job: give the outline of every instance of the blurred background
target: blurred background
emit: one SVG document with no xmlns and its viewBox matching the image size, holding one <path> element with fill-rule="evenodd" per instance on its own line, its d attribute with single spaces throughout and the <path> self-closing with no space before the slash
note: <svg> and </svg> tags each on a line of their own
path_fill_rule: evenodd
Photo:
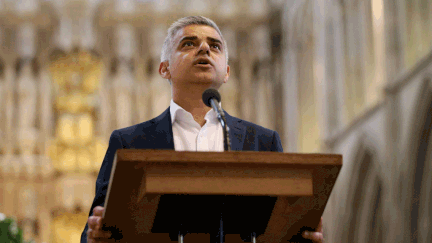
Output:
<svg viewBox="0 0 432 243">
<path fill-rule="evenodd" d="M 168 26 L 178 18 L 191 15 L 202 15 L 213 19 L 219 26 L 228 43 L 231 72 L 230 80 L 221 89 L 224 108 L 231 114 L 277 131 L 281 136 L 285 152 L 310 153 L 343 153 L 343 167 L 324 213 L 324 235 L 327 242 L 432 242 L 432 146 L 430 142 L 432 118 L 432 1 L 426 0 L 188 0 L 0 0 L 0 212 L 16 219 L 24 231 L 25 239 L 34 239 L 38 242 L 78 242 L 94 196 L 95 180 L 113 130 L 148 120 L 158 115 L 168 107 L 171 98 L 169 83 L 158 75 L 161 48 Z"/>
</svg>

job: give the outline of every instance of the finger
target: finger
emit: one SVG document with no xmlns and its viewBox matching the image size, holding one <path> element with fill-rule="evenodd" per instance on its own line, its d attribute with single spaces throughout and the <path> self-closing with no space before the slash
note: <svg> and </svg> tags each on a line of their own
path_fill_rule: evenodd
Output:
<svg viewBox="0 0 432 243">
<path fill-rule="evenodd" d="M 111 237 L 111 232 L 99 230 L 98 231 L 94 231 L 92 237 L 96 240 L 105 240 Z"/>
<path fill-rule="evenodd" d="M 320 222 L 318 226 L 316 231 L 322 233 L 323 233 L 323 219 L 321 216 Z"/>
<path fill-rule="evenodd" d="M 88 239 L 99 240 L 105 240 L 111 237 L 112 233 L 108 231 L 98 230 L 89 229 L 87 232 Z"/>
<path fill-rule="evenodd" d="M 309 239 L 316 243 L 322 243 L 323 241 L 323 234 L 319 232 L 313 232 L 305 231 L 304 233 L 303 231 L 303 236 L 305 239 Z"/>
<path fill-rule="evenodd" d="M 93 216 L 103 216 L 103 211 L 104 213 L 105 208 L 100 206 L 96 206 L 93 210 Z"/>
<path fill-rule="evenodd" d="M 101 228 L 101 222 L 102 218 L 98 216 L 90 216 L 88 220 L 88 224 L 90 229 L 92 229 L 97 230 Z"/>
<path fill-rule="evenodd" d="M 92 243 L 94 242 L 93 231 L 92 229 L 88 229 L 87 232 L 87 243 Z"/>
</svg>

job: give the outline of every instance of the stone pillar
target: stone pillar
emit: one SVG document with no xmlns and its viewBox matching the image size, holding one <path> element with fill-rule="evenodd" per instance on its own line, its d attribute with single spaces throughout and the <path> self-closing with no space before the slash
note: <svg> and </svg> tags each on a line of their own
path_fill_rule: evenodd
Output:
<svg viewBox="0 0 432 243">
<path fill-rule="evenodd" d="M 110 65 L 105 60 L 105 64 L 102 73 L 101 78 L 102 80 L 100 90 L 99 88 L 98 94 L 100 101 L 100 105 L 98 111 L 98 116 L 99 118 L 98 123 L 99 135 L 106 141 L 108 141 L 112 131 L 111 124 L 111 110 L 110 99 L 114 98 L 110 96 L 110 85 L 109 81 L 110 77 Z"/>
<path fill-rule="evenodd" d="M 313 1 L 305 1 L 299 3 L 298 7 L 293 9 L 294 25 L 294 34 L 293 38 L 295 42 L 295 47 L 297 67 L 298 89 L 295 91 L 298 92 L 298 120 L 297 119 L 298 125 L 296 129 L 298 129 L 298 148 L 299 152 L 318 152 L 320 148 L 320 139 L 319 135 L 320 131 L 318 113 L 318 91 L 314 68 L 314 47 L 316 41 L 316 37 L 314 34 L 313 18 L 314 8 Z"/>
<path fill-rule="evenodd" d="M 428 21 L 422 13 L 427 11 L 427 4 L 422 0 L 413 0 L 414 8 L 412 11 L 414 15 L 412 19 L 416 38 L 415 43 L 415 48 L 417 53 L 415 62 L 422 58 L 426 56 L 429 50 L 430 43 L 427 43 L 429 39 L 430 33 L 428 33 L 429 30 L 424 27 L 428 24 L 424 21 Z M 428 15 L 431 13 L 427 13 L 424 15 Z M 426 33 L 424 32 L 426 29 Z"/>
<path fill-rule="evenodd" d="M 328 16 L 333 18 L 334 28 L 334 34 L 332 36 L 334 43 L 335 77 L 335 84 L 337 97 L 336 108 L 338 112 L 334 119 L 338 119 L 337 128 L 342 128 L 347 123 L 348 119 L 348 115 L 346 111 L 347 107 L 345 101 L 345 83 L 346 75 L 345 56 L 346 56 L 345 52 L 344 43 L 345 43 L 343 9 L 341 5 L 337 2 L 333 2 L 332 7 L 331 14 Z"/>
<path fill-rule="evenodd" d="M 231 115 L 238 117 L 239 115 L 239 81 L 237 78 L 237 72 L 238 68 L 237 64 L 238 62 L 237 57 L 237 46 L 236 33 L 234 29 L 227 26 L 222 29 L 221 31 L 227 43 L 228 52 L 229 58 L 228 57 L 229 62 L 228 64 L 230 67 L 230 75 L 227 83 L 222 85 L 219 91 L 221 95 L 222 99 L 222 103 L 223 109 L 227 111 Z"/>
<path fill-rule="evenodd" d="M 407 68 L 413 67 L 418 60 L 421 55 L 427 52 L 423 48 L 421 37 L 421 20 L 419 12 L 420 7 L 417 0 L 413 0 L 411 1 L 404 1 L 400 4 L 406 5 L 405 13 L 406 29 L 406 49 L 407 47 L 406 56 L 406 64 Z"/>
<path fill-rule="evenodd" d="M 95 33 L 93 28 L 94 22 L 94 16 L 96 13 L 96 9 L 98 6 L 98 1 L 86 1 L 86 7 L 84 12 L 84 16 L 82 17 L 77 21 L 80 27 L 79 30 L 79 35 L 81 36 L 80 41 L 80 43 L 79 43 L 82 48 L 86 50 L 90 50 L 94 48 L 96 40 Z"/>
<path fill-rule="evenodd" d="M 327 12 L 328 0 L 315 0 L 313 3 L 313 17 L 314 55 L 313 66 L 314 78 L 314 82 L 316 89 L 315 96 L 316 94 L 316 105 L 318 112 L 317 122 L 319 123 L 319 129 L 321 133 L 318 137 L 325 138 L 329 136 L 331 131 L 330 122 L 330 118 L 335 114 L 330 114 L 332 103 L 330 102 L 332 97 L 334 97 L 331 80 L 328 79 L 328 70 L 329 66 L 327 53 L 329 52 L 327 34 L 328 23 Z"/>
<path fill-rule="evenodd" d="M 238 48 L 239 54 L 239 63 L 240 71 L 239 69 L 240 83 L 240 89 L 242 90 L 240 98 L 241 100 L 240 105 L 241 103 L 240 111 L 241 109 L 241 118 L 249 121 L 253 121 L 254 117 L 254 101 L 252 84 L 253 74 L 253 56 L 251 52 L 252 46 L 250 35 L 251 33 L 244 31 L 240 32 L 238 41 L 243 44 Z"/>
<path fill-rule="evenodd" d="M 73 36 L 72 20 L 65 14 L 64 14 L 60 16 L 59 23 L 59 28 L 56 35 L 56 43 L 58 47 L 62 49 L 66 52 L 70 51 L 72 47 L 72 34 Z"/>
<path fill-rule="evenodd" d="M 48 68 L 45 64 L 41 69 L 39 76 L 39 93 L 38 93 L 40 104 L 40 115 L 39 119 L 40 123 L 40 140 L 39 148 L 40 154 L 46 154 L 46 149 L 48 141 L 53 137 L 53 129 L 54 125 L 53 120 L 53 114 L 52 110 L 53 100 L 52 86 L 51 77 Z"/>
<path fill-rule="evenodd" d="M 25 181 L 20 180 L 15 186 L 19 187 L 16 208 L 17 208 L 16 215 L 19 215 L 23 220 L 24 239 L 27 240 L 34 238 L 34 223 L 36 219 L 37 206 L 36 193 L 34 186 L 35 178 L 37 174 L 36 167 L 37 165 L 36 156 L 34 155 L 36 143 L 38 136 L 38 132 L 36 128 L 36 118 L 38 89 L 36 81 L 33 73 L 31 61 L 35 54 L 35 26 L 31 23 L 25 23 L 19 27 L 18 42 L 18 52 L 21 58 L 21 69 L 17 81 L 18 107 L 18 119 L 17 144 L 20 154 L 21 173 L 17 175 L 24 174 L 27 180 Z"/>
<path fill-rule="evenodd" d="M 343 59 L 342 36 L 341 32 L 342 32 L 340 8 L 339 4 L 331 1 L 327 1 L 328 5 L 327 6 L 324 31 L 325 33 L 325 50 L 326 54 L 325 61 L 326 65 L 325 66 L 326 79 L 323 85 L 323 96 L 325 100 L 325 107 L 323 107 L 323 127 L 325 130 L 323 132 L 323 138 L 326 139 L 343 126 L 344 117 L 343 84 L 344 70 Z M 330 149 L 328 146 L 323 149 Z"/>
<path fill-rule="evenodd" d="M 136 118 L 134 123 L 140 123 L 150 119 L 149 114 L 149 102 L 150 90 L 148 86 L 149 82 L 149 76 L 147 70 L 148 70 L 149 54 L 148 45 L 149 41 L 148 34 L 147 34 L 150 29 L 146 28 L 140 31 L 141 39 L 140 37 L 141 42 L 137 45 L 141 47 L 137 52 L 139 54 L 136 58 L 134 66 L 136 71 L 134 73 L 136 78 L 134 91 L 135 93 L 135 103 L 137 108 L 136 111 Z"/>
<path fill-rule="evenodd" d="M 34 129 L 36 118 L 37 87 L 36 84 L 31 67 L 31 63 L 29 61 L 25 61 L 22 69 L 19 75 L 17 82 L 18 86 L 17 89 L 19 102 L 18 105 L 18 127 L 21 129 Z"/>
<path fill-rule="evenodd" d="M 282 21 L 283 36 L 283 75 L 282 73 L 283 80 L 282 85 L 284 90 L 283 93 L 283 118 L 285 126 L 284 131 L 284 141 L 281 142 L 284 146 L 284 152 L 298 152 L 297 140 L 298 134 L 298 81 L 297 66 L 296 41 L 294 38 L 294 21 L 293 14 L 291 11 L 293 4 L 292 2 L 285 2 Z"/>
<path fill-rule="evenodd" d="M 344 27 L 344 31 L 345 41 L 344 45 L 345 49 L 346 77 L 345 82 L 345 90 L 347 99 L 345 101 L 348 120 L 352 121 L 355 117 L 362 110 L 364 102 L 364 90 L 362 66 L 362 60 L 360 54 L 361 41 L 363 41 L 359 32 L 361 26 L 359 22 L 359 2 L 349 1 L 344 1 L 343 5 Z"/>
<path fill-rule="evenodd" d="M 113 87 L 113 91 L 115 99 L 116 121 L 116 128 L 126 127 L 132 125 L 132 121 L 134 113 L 133 108 L 133 91 L 135 83 L 134 77 L 130 65 L 135 48 L 134 43 L 135 45 L 134 30 L 130 24 L 122 23 L 117 26 L 117 50 L 118 60 L 116 76 L 114 78 Z"/>
<path fill-rule="evenodd" d="M 132 103 L 133 99 L 132 95 L 134 86 L 134 82 L 133 77 L 131 72 L 131 68 L 128 63 L 124 61 L 120 61 L 117 68 L 117 73 L 114 79 L 113 88 L 115 100 L 116 122 L 116 129 L 126 127 L 132 125 L 133 104 Z"/>
<path fill-rule="evenodd" d="M 5 134 L 6 140 L 4 151 L 5 149 L 5 154 L 13 154 L 15 146 L 16 140 L 15 136 L 16 132 L 16 126 L 15 124 L 16 120 L 14 117 L 16 113 L 16 107 L 14 99 L 15 99 L 14 95 L 16 90 L 16 84 L 14 81 L 15 77 L 15 73 L 12 65 L 8 64 L 5 68 L 5 98 L 4 104 L 5 106 Z"/>
<path fill-rule="evenodd" d="M 149 74 L 150 82 L 149 86 L 151 91 L 151 118 L 158 116 L 162 112 L 169 106 L 171 98 L 171 87 L 169 81 L 162 78 L 159 73 L 160 56 L 164 39 L 166 35 L 167 26 L 161 25 L 156 25 L 152 31 L 150 48 L 151 52 L 150 53 L 152 64 L 151 73 Z"/>
<path fill-rule="evenodd" d="M 18 41 L 18 52 L 21 58 L 21 69 L 17 80 L 18 106 L 18 129 L 17 134 L 18 139 L 17 143 L 20 153 L 20 162 L 22 166 L 22 170 L 27 178 L 26 182 L 22 181 L 15 185 L 20 187 L 17 199 L 17 212 L 23 220 L 24 239 L 27 240 L 34 238 L 34 223 L 36 219 L 37 206 L 36 193 L 34 186 L 34 180 L 37 174 L 36 167 L 36 158 L 34 154 L 38 133 L 36 126 L 36 118 L 38 89 L 32 68 L 31 60 L 35 53 L 35 28 L 32 23 L 25 23 L 19 28 Z"/>
<path fill-rule="evenodd" d="M 255 99 L 251 100 L 254 104 L 255 109 L 254 120 L 256 123 L 270 129 L 275 129 L 275 122 L 273 102 L 273 87 L 277 80 L 271 80 L 270 71 L 270 56 L 271 52 L 270 35 L 270 31 L 268 27 L 264 25 L 262 25 L 255 28 L 252 35 L 254 36 L 253 42 L 254 58 L 258 63 L 257 69 L 252 81 L 253 83 L 253 90 Z"/>
<path fill-rule="evenodd" d="M 386 45 L 384 36 L 385 34 L 385 26 L 384 17 L 385 19 L 384 11 L 383 0 L 373 0 L 370 5 L 365 5 L 368 10 L 372 9 L 372 18 L 371 22 L 372 26 L 371 34 L 373 35 L 372 41 L 373 45 L 373 59 L 374 67 L 372 68 L 373 72 L 373 78 L 368 80 L 363 80 L 366 85 L 365 92 L 366 104 L 369 108 L 374 105 L 383 98 L 382 96 L 386 79 Z"/>
<path fill-rule="evenodd" d="M 394 2 L 396 2 L 398 10 L 397 15 L 398 23 L 398 30 L 400 38 L 400 51 L 401 49 L 400 56 L 400 61 L 402 69 L 402 70 L 406 69 L 407 65 L 408 61 L 407 63 L 408 57 L 407 59 L 408 43 L 407 21 L 406 4 L 406 0 L 397 0 Z M 390 65 L 391 61 L 387 63 Z"/>
<path fill-rule="evenodd" d="M 400 2 L 392 0 L 383 0 L 384 16 L 384 25 L 385 35 L 384 37 L 386 45 L 385 55 L 386 71 L 385 71 L 387 79 L 386 80 L 387 83 L 391 83 L 395 81 L 396 76 L 400 73 L 404 66 L 403 54 L 404 48 L 403 40 L 404 38 L 404 28 L 401 26 L 405 24 L 401 17 L 401 11 L 405 9 L 402 7 Z"/>
<path fill-rule="evenodd" d="M 31 60 L 34 56 L 35 52 L 35 26 L 31 23 L 28 22 L 19 27 L 18 40 L 18 52 L 21 58 L 21 69 L 17 80 L 18 106 L 18 132 L 20 140 L 18 144 L 22 152 L 29 149 L 24 145 L 26 136 L 35 137 L 37 132 L 35 128 L 37 104 L 37 96 L 38 92 L 35 78 L 32 69 Z M 33 151 L 29 151 L 31 154 Z"/>
</svg>

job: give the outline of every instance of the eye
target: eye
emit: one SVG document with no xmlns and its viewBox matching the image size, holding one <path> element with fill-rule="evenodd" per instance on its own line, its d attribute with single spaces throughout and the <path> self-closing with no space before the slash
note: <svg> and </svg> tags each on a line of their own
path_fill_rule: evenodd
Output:
<svg viewBox="0 0 432 243">
<path fill-rule="evenodd" d="M 219 44 L 213 44 L 212 47 L 216 49 L 221 50 L 221 48 Z"/>
<path fill-rule="evenodd" d="M 188 42 L 184 42 L 182 46 L 193 46 L 193 42 L 191 41 L 186 41 Z"/>
</svg>

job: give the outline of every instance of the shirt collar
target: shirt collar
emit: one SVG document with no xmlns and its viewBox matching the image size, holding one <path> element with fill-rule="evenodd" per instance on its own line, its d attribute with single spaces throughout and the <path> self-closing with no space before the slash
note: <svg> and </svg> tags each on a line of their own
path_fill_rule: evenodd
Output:
<svg viewBox="0 0 432 243">
<path fill-rule="evenodd" d="M 191 113 L 185 110 L 173 101 L 173 99 L 172 98 L 170 103 L 170 107 L 171 125 L 172 123 L 173 125 L 177 118 L 178 119 L 182 119 L 182 120 L 186 117 L 188 117 L 193 120 L 193 117 Z M 216 112 L 212 111 L 214 110 L 212 108 L 205 116 L 205 120 L 213 123 L 217 123 L 219 122 L 217 118 Z M 221 105 L 221 102 L 219 102 L 219 105 Z M 181 115 L 179 114 L 182 113 Z"/>
</svg>

